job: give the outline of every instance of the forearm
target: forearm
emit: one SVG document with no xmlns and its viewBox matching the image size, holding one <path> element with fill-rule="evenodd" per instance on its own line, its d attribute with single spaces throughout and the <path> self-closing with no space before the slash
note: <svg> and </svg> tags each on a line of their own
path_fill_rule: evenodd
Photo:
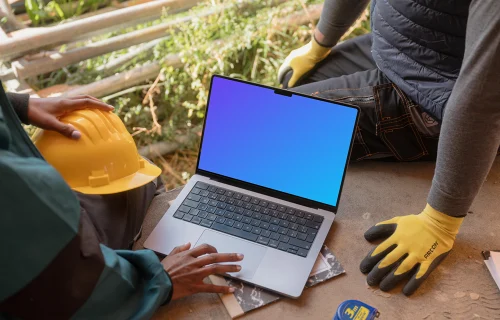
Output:
<svg viewBox="0 0 500 320">
<path fill-rule="evenodd" d="M 446 107 L 441 131 L 436 168 L 431 190 L 427 202 L 436 210 L 458 217 L 466 214 L 485 179 L 497 153 L 500 142 L 500 91 L 497 86 L 500 78 L 500 55 L 496 52 L 500 46 L 500 2 L 492 1 L 476 0 L 471 3 L 467 28 L 465 54 L 460 74 Z"/>
<path fill-rule="evenodd" d="M 29 94 L 25 94 L 7 93 L 7 96 L 10 101 L 12 106 L 20 120 L 24 123 L 27 124 L 29 123 L 28 118 L 28 109 L 29 101 L 30 97 Z"/>
<path fill-rule="evenodd" d="M 315 34 L 316 41 L 322 45 L 330 47 L 335 45 L 366 8 L 370 0 L 325 0 L 320 19 Z"/>
</svg>

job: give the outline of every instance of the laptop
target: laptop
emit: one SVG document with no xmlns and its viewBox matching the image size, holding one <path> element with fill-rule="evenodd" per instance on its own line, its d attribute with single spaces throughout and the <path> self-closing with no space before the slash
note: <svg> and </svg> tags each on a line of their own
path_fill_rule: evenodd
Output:
<svg viewBox="0 0 500 320">
<path fill-rule="evenodd" d="M 300 296 L 336 214 L 359 113 L 356 107 L 293 92 L 216 75 L 212 78 L 196 171 L 144 244 L 145 248 L 164 254 L 170 253 L 176 246 L 190 242 L 194 247 L 207 242 L 221 253 L 232 252 L 244 254 L 241 272 L 226 275 L 292 298 Z"/>
</svg>

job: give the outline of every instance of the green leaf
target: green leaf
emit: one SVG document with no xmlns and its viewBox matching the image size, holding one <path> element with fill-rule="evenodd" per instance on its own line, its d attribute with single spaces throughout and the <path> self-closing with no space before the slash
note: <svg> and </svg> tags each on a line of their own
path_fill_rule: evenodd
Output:
<svg viewBox="0 0 500 320">
<path fill-rule="evenodd" d="M 57 13 L 60 18 L 63 19 L 65 18 L 65 15 L 63 11 L 57 2 L 53 1 L 52 1 L 48 3 L 51 4 L 52 4 L 53 7 Z"/>
<path fill-rule="evenodd" d="M 39 23 L 40 19 L 40 11 L 41 11 L 37 1 L 35 0 L 26 0 L 25 3 L 25 7 L 29 17 L 30 17 L 31 21 L 36 25 Z"/>
</svg>

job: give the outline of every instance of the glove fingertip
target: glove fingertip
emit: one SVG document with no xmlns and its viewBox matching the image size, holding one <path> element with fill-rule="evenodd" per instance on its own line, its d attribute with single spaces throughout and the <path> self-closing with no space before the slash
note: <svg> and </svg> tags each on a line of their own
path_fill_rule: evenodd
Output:
<svg viewBox="0 0 500 320">
<path fill-rule="evenodd" d="M 381 239 L 386 238 L 393 234 L 396 229 L 397 225 L 395 224 L 380 224 L 382 225 L 377 225 L 373 226 L 364 233 L 364 236 L 367 241 L 373 241 Z"/>
<path fill-rule="evenodd" d="M 417 287 L 412 287 L 410 288 L 409 286 L 405 286 L 402 291 L 404 295 L 408 297 L 412 295 L 416 291 Z"/>
<path fill-rule="evenodd" d="M 420 286 L 423 281 L 419 281 L 415 279 L 416 275 L 417 271 L 418 273 L 418 267 L 415 272 L 415 273 L 404 287 L 402 291 L 404 295 L 408 297 L 412 295 Z"/>
<path fill-rule="evenodd" d="M 369 273 L 370 269 L 366 266 L 367 265 L 362 263 L 360 266 L 360 271 L 364 274 L 365 274 Z"/>
<path fill-rule="evenodd" d="M 372 254 L 376 248 L 375 248 L 371 250 L 370 251 L 362 261 L 361 260 L 360 267 L 360 271 L 364 274 L 365 274 L 369 273 L 380 259 L 379 259 L 372 257 Z"/>
<path fill-rule="evenodd" d="M 386 292 L 391 290 L 395 287 L 402 281 L 410 276 L 411 272 L 411 269 L 410 271 L 400 275 L 395 275 L 394 272 L 396 270 L 392 270 L 394 271 L 389 274 L 381 281 L 379 286 L 380 290 Z M 397 266 L 396 268 L 393 269 L 397 269 Z"/>
<path fill-rule="evenodd" d="M 378 279 L 374 276 L 370 276 L 370 275 L 369 273 L 366 279 L 367 284 L 370 286 L 376 286 L 380 283 L 376 280 Z"/>
<path fill-rule="evenodd" d="M 373 267 L 371 262 L 367 261 L 367 258 L 365 258 L 361 261 L 360 266 L 360 271 L 364 274 L 366 274 L 370 272 L 372 268 Z M 373 251 L 373 249 L 368 255 L 367 257 L 369 257 Z"/>
<path fill-rule="evenodd" d="M 429 276 L 432 272 L 448 255 L 452 251 L 448 251 L 443 253 L 434 259 L 434 260 L 427 269 L 424 275 L 417 279 L 417 276 L 421 267 L 420 263 L 417 268 L 416 266 L 414 272 L 412 276 L 408 282 L 403 289 L 403 293 L 407 296 L 412 295 Z"/>
</svg>

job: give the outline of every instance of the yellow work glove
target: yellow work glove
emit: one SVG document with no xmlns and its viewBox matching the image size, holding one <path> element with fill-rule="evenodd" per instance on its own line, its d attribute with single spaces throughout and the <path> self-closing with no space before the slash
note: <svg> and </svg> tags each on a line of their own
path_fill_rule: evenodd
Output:
<svg viewBox="0 0 500 320">
<path fill-rule="evenodd" d="M 451 250 L 463 219 L 452 217 L 438 211 L 427 205 L 423 212 L 417 215 L 412 215 L 397 217 L 377 224 L 369 229 L 365 234 L 365 238 L 370 241 L 384 238 L 388 238 L 368 254 L 361 263 L 360 268 L 361 272 L 368 273 L 367 280 L 368 285 L 378 285 L 383 292 L 393 289 L 400 281 L 410 278 L 403 289 L 403 293 L 408 296 L 412 294 L 448 254 Z"/>
<path fill-rule="evenodd" d="M 327 57 L 331 50 L 331 47 L 324 47 L 317 43 L 313 36 L 313 38 L 309 43 L 291 52 L 281 66 L 278 72 L 278 82 L 281 84 L 288 71 L 293 70 L 292 76 L 288 83 L 288 87 L 293 87 L 305 74 L 313 69 L 315 65 Z"/>
</svg>

